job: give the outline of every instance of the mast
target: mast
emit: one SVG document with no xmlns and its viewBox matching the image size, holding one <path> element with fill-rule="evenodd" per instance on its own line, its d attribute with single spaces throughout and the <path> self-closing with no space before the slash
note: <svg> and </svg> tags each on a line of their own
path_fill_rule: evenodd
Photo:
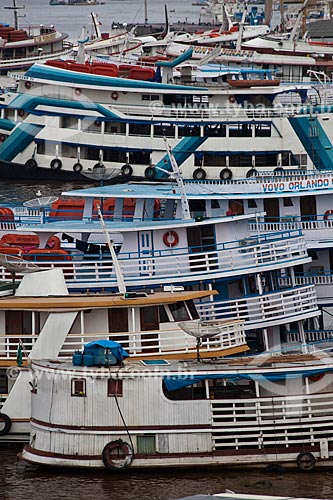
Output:
<svg viewBox="0 0 333 500">
<path fill-rule="evenodd" d="M 3 8 L 7 9 L 15 11 L 14 12 L 14 27 L 17 31 L 18 27 L 18 17 L 25 17 L 25 15 L 19 16 L 18 14 L 18 10 L 23 9 L 25 9 L 25 6 L 17 6 L 16 4 L 16 0 L 13 0 L 13 6 L 6 6 Z"/>
<path fill-rule="evenodd" d="M 144 0 L 144 10 L 145 24 L 149 23 L 148 22 L 148 15 L 147 0 Z"/>
</svg>

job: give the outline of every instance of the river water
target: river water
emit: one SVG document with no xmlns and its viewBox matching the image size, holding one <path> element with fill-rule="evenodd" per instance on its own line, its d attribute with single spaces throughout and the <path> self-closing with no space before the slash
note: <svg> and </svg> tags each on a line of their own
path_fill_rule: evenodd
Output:
<svg viewBox="0 0 333 500">
<path fill-rule="evenodd" d="M 227 489 L 237 492 L 261 495 L 275 495 L 326 498 L 333 498 L 333 477 L 331 472 L 287 472 L 283 474 L 268 474 L 261 470 L 251 471 L 236 469 L 208 469 L 143 471 L 137 472 L 128 470 L 121 473 L 111 473 L 105 470 L 95 471 L 72 470 L 39 468 L 16 460 L 19 448 L 2 448 L 0 452 L 0 500 L 101 500 L 105 499 L 120 500 L 172 500 L 190 495 L 222 493 Z"/>
</svg>

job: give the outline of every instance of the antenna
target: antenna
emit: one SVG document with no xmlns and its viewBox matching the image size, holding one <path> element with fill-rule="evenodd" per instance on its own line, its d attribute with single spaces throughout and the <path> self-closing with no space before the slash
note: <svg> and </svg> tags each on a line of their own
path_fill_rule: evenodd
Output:
<svg viewBox="0 0 333 500">
<path fill-rule="evenodd" d="M 97 211 L 105 238 L 108 245 L 113 262 L 114 267 L 116 276 L 117 284 L 120 293 L 125 294 L 126 292 L 126 287 L 123 276 L 122 271 L 120 267 L 118 259 L 115 252 L 113 244 L 110 238 L 107 230 L 105 224 L 101 209 L 99 204 L 97 204 Z"/>
<path fill-rule="evenodd" d="M 30 262 L 18 257 L 10 255 L 4 254 L 0 254 L 0 265 L 1 265 L 10 272 L 12 277 L 13 293 L 15 296 L 16 285 L 15 280 L 17 271 L 23 274 L 30 273 L 40 271 L 40 268 L 36 265 Z"/>
<path fill-rule="evenodd" d="M 173 154 L 170 146 L 167 141 L 166 137 L 164 135 L 163 139 L 165 143 L 166 151 L 172 168 L 172 172 L 169 176 L 176 181 L 180 192 L 183 215 L 183 219 L 187 220 L 191 219 L 190 210 L 188 201 L 184 184 L 179 167 Z M 162 170 L 164 169 L 159 169 Z"/>
<path fill-rule="evenodd" d="M 24 206 L 31 209 L 35 209 L 39 208 L 40 214 L 41 223 L 45 223 L 45 213 L 44 209 L 48 206 L 50 206 L 59 199 L 55 196 L 47 196 L 45 197 L 41 196 L 41 192 L 39 190 L 36 194 L 38 197 L 27 201 L 23 203 Z"/>
<path fill-rule="evenodd" d="M 7 9 L 15 11 L 14 12 L 14 26 L 17 31 L 18 27 L 18 17 L 26 17 L 25 15 L 19 16 L 18 15 L 18 10 L 23 9 L 25 9 L 25 6 L 17 6 L 16 4 L 16 0 L 13 0 L 13 6 L 6 6 L 3 8 Z"/>
<path fill-rule="evenodd" d="M 207 339 L 210 338 L 215 337 L 221 334 L 222 328 L 210 324 L 201 320 L 196 321 L 189 321 L 179 322 L 178 324 L 183 331 L 197 339 L 196 347 L 197 355 L 197 361 L 201 362 L 200 352 L 200 348 L 203 339 Z"/>
</svg>

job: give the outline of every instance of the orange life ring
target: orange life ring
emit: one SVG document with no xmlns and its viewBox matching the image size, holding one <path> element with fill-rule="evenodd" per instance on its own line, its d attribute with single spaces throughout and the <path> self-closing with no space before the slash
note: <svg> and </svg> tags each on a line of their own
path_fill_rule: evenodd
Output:
<svg viewBox="0 0 333 500">
<path fill-rule="evenodd" d="M 169 247 L 173 247 L 177 245 L 179 241 L 179 237 L 177 233 L 176 232 L 171 230 L 171 231 L 166 232 L 163 236 L 163 241 L 165 245 Z"/>
<path fill-rule="evenodd" d="M 229 96 L 228 99 L 229 103 L 235 103 L 236 101 L 235 97 L 233 96 Z"/>
<path fill-rule="evenodd" d="M 77 96 L 81 95 L 82 91 L 80 88 L 75 88 L 75 95 L 77 95 Z"/>
<path fill-rule="evenodd" d="M 111 98 L 114 100 L 118 100 L 119 95 L 118 92 L 115 91 L 111 93 Z"/>
<path fill-rule="evenodd" d="M 329 220 L 333 220 L 333 217 L 329 219 L 330 216 L 333 216 L 333 210 L 327 210 L 324 215 L 324 219 L 325 221 Z"/>
</svg>

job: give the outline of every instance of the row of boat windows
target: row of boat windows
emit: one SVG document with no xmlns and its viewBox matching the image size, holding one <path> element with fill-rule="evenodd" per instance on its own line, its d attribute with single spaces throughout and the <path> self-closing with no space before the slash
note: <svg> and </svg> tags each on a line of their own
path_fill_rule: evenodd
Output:
<svg viewBox="0 0 333 500">
<path fill-rule="evenodd" d="M 72 145 L 64 143 L 58 145 L 40 139 L 37 144 L 37 153 L 43 155 L 54 156 L 58 156 L 62 158 L 75 158 L 79 157 L 87 160 L 119 163 L 123 164 L 128 163 L 132 165 L 148 165 L 153 163 L 152 154 L 150 150 L 131 151 L 121 151 L 110 148 L 106 148 L 100 149 L 96 147 L 88 146 L 80 146 L 80 149 Z M 285 167 L 299 165 L 303 166 L 307 164 L 307 155 L 294 155 L 288 152 L 276 153 L 272 153 L 242 154 L 218 154 L 218 152 L 198 152 L 194 154 L 194 166 L 221 167 L 242 167 L 246 168 L 257 167 L 273 167 L 280 166 Z"/>
<path fill-rule="evenodd" d="M 246 123 L 240 123 L 224 125 L 225 124 L 213 124 L 201 126 L 197 125 L 171 125 L 173 124 L 157 125 L 133 123 L 103 122 L 99 120 L 94 121 L 83 119 L 80 125 L 80 130 L 91 132 L 100 132 L 114 134 L 161 137 L 165 136 L 170 138 L 177 137 L 195 136 L 216 137 L 269 137 L 272 135 L 270 123 L 258 123 L 254 124 Z M 66 116 L 60 118 L 60 127 L 78 130 L 79 125 L 78 119 Z"/>
</svg>

